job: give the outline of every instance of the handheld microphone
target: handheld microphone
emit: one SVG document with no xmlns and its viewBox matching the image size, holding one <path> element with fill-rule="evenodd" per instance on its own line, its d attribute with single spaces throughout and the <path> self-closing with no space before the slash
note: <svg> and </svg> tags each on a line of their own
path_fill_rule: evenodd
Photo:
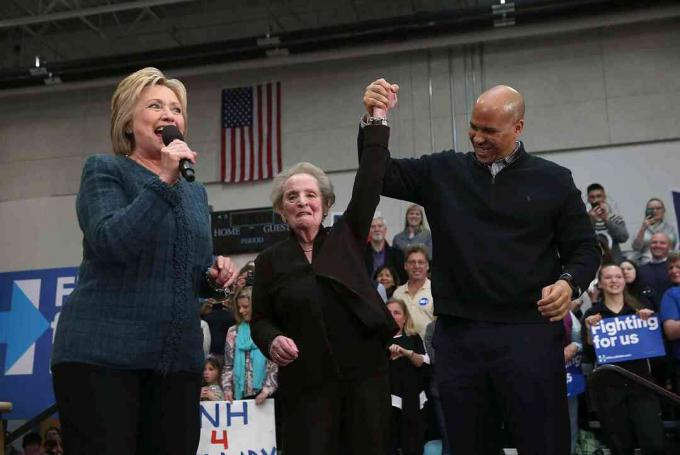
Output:
<svg viewBox="0 0 680 455">
<path fill-rule="evenodd" d="M 183 141 L 184 139 L 183 135 L 175 125 L 168 125 L 162 128 L 162 139 L 165 146 L 169 145 L 173 140 L 177 139 Z M 180 160 L 179 167 L 180 172 L 185 179 L 189 182 L 193 182 L 195 179 L 195 171 L 191 163 L 188 159 L 184 158 Z"/>
</svg>

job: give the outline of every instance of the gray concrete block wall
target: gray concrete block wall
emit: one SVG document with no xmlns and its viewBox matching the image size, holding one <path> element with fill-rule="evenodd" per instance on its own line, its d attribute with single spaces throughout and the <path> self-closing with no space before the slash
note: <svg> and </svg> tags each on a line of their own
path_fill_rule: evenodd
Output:
<svg viewBox="0 0 680 455">
<path fill-rule="evenodd" d="M 347 202 L 356 165 L 355 137 L 358 120 L 363 113 L 362 98 L 366 84 L 381 76 L 400 84 L 399 108 L 391 113 L 391 148 L 395 157 L 409 157 L 455 147 L 459 150 L 469 151 L 467 132 L 471 105 L 480 91 L 498 83 L 510 84 L 524 93 L 527 103 L 525 142 L 529 150 L 572 165 L 576 181 L 586 185 L 603 171 L 590 169 L 590 162 L 606 163 L 607 188 L 621 185 L 615 176 L 626 176 L 626 190 L 643 198 L 669 190 L 680 164 L 677 140 L 680 136 L 680 20 L 648 24 L 636 24 L 583 32 L 465 45 L 447 49 L 429 49 L 368 57 L 181 77 L 189 91 L 189 144 L 200 153 L 197 168 L 198 179 L 207 183 L 211 204 L 218 210 L 268 206 L 269 182 L 234 185 L 219 184 L 220 95 L 223 88 L 280 80 L 283 88 L 283 140 L 284 166 L 301 160 L 312 161 L 330 171 L 339 193 L 338 207 Z M 77 193 L 83 159 L 94 153 L 109 153 L 109 102 L 115 84 L 111 82 L 81 90 L 44 90 L 31 95 L 0 95 L 0 193 L 1 237 L 15 238 L 27 219 L 16 212 L 29 212 L 28 219 L 38 219 L 48 201 Z M 72 257 L 56 245 L 48 257 L 26 253 L 36 243 L 23 235 L 0 252 L 3 270 L 73 264 Z M 59 244 L 59 229 L 74 229 L 73 210 L 50 211 L 50 225 L 38 226 L 34 234 L 45 244 Z M 405 203 L 383 198 L 380 208 L 394 235 L 402 225 Z M 620 197 L 625 215 L 638 213 L 640 201 Z M 666 141 L 662 152 L 657 150 L 659 140 Z M 62 242 L 72 248 L 74 242 Z"/>
</svg>

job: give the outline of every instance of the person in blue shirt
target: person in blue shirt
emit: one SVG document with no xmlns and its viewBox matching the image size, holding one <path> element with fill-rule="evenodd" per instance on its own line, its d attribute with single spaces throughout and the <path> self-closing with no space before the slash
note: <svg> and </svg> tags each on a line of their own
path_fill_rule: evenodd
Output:
<svg viewBox="0 0 680 455">
<path fill-rule="evenodd" d="M 674 360 L 675 367 L 673 387 L 676 394 L 680 393 L 680 253 L 673 252 L 668 255 L 667 263 L 669 277 L 672 283 L 672 287 L 665 292 L 661 301 L 660 310 L 660 317 L 663 324 L 664 334 L 671 344 L 671 354 Z"/>
</svg>

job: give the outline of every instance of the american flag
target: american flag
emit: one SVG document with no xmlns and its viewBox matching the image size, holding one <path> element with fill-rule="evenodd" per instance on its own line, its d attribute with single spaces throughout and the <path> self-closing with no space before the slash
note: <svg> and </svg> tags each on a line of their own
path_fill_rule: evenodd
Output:
<svg viewBox="0 0 680 455">
<path fill-rule="evenodd" d="M 273 178 L 282 168 L 281 137 L 281 85 L 279 81 L 254 86 L 225 89 L 222 92 L 221 165 L 221 181 L 235 183 Z"/>
</svg>

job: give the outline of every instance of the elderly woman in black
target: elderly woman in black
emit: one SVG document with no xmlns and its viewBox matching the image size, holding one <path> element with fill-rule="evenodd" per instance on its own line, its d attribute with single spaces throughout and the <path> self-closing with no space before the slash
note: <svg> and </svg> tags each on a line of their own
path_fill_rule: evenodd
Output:
<svg viewBox="0 0 680 455">
<path fill-rule="evenodd" d="M 366 126 L 361 158 L 350 202 L 343 216 L 329 229 L 321 225 L 335 198 L 330 180 L 322 170 L 309 163 L 300 163 L 276 176 L 272 193 L 272 204 L 291 228 L 290 237 L 265 251 L 257 257 L 253 295 L 252 338 L 264 354 L 279 365 L 279 390 L 283 403 L 283 451 L 292 454 L 385 454 L 387 449 L 390 414 L 389 362 L 387 343 L 397 329 L 363 266 L 363 253 L 373 215 L 379 200 L 390 128 L 380 125 Z"/>
</svg>

